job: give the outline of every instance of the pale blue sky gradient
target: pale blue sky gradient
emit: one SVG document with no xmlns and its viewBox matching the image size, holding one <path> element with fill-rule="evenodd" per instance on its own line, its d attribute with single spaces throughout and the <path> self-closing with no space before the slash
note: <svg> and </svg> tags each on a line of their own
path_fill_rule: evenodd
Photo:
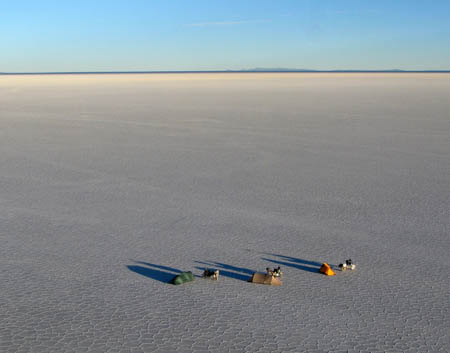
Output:
<svg viewBox="0 0 450 353">
<path fill-rule="evenodd" d="M 367 69 L 450 70 L 450 1 L 400 0 L 385 1 L 341 0 L 216 1 L 212 0 L 122 1 L 0 1 L 0 72 L 86 71 L 185 70 L 207 70 L 244 69 L 258 67 L 280 67 L 330 70 L 337 69 Z"/>
</svg>

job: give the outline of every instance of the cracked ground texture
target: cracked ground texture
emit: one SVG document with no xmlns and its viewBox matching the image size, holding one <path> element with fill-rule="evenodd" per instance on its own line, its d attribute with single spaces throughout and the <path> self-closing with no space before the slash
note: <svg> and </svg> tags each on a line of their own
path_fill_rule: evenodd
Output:
<svg viewBox="0 0 450 353">
<path fill-rule="evenodd" d="M 0 76 L 0 352 L 450 352 L 449 238 L 450 218 L 450 74 L 163 74 L 159 75 L 100 75 Z M 252 272 L 282 266 L 284 286 L 275 287 L 246 283 Z M 356 271 L 339 272 L 332 278 L 316 273 L 323 260 L 335 266 L 349 257 L 357 264 Z M 197 277 L 194 282 L 179 286 L 166 284 L 176 273 L 190 269 Z M 199 277 L 206 267 L 222 271 L 218 282 Z"/>
</svg>

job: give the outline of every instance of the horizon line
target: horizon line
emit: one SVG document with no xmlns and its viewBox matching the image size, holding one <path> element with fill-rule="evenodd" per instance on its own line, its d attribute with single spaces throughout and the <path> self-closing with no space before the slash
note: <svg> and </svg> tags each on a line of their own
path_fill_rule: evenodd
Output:
<svg viewBox="0 0 450 353">
<path fill-rule="evenodd" d="M 352 69 L 330 70 L 298 69 L 274 69 L 254 68 L 256 69 L 224 70 L 141 70 L 119 71 L 40 71 L 32 72 L 34 71 L 26 72 L 0 72 L 0 75 L 56 75 L 97 74 L 166 74 L 189 73 L 450 73 L 450 70 L 411 70 L 393 69 L 377 70 Z"/>
</svg>

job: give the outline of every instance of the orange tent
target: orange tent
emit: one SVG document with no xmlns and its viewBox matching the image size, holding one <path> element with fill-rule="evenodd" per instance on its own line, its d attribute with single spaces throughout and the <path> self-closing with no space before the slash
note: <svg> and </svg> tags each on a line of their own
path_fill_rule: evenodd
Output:
<svg viewBox="0 0 450 353">
<path fill-rule="evenodd" d="M 327 263 L 323 263 L 319 271 L 320 272 L 328 276 L 334 276 L 335 274 L 335 273 Z"/>
</svg>

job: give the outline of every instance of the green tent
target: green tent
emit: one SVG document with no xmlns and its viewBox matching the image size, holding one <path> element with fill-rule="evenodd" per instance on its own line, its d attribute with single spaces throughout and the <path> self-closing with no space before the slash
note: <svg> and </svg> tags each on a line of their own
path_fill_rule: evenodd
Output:
<svg viewBox="0 0 450 353">
<path fill-rule="evenodd" d="M 190 271 L 186 271 L 188 272 L 183 272 L 178 275 L 175 276 L 169 283 L 176 285 L 178 285 L 193 281 L 194 281 L 194 276 L 192 272 Z"/>
</svg>

